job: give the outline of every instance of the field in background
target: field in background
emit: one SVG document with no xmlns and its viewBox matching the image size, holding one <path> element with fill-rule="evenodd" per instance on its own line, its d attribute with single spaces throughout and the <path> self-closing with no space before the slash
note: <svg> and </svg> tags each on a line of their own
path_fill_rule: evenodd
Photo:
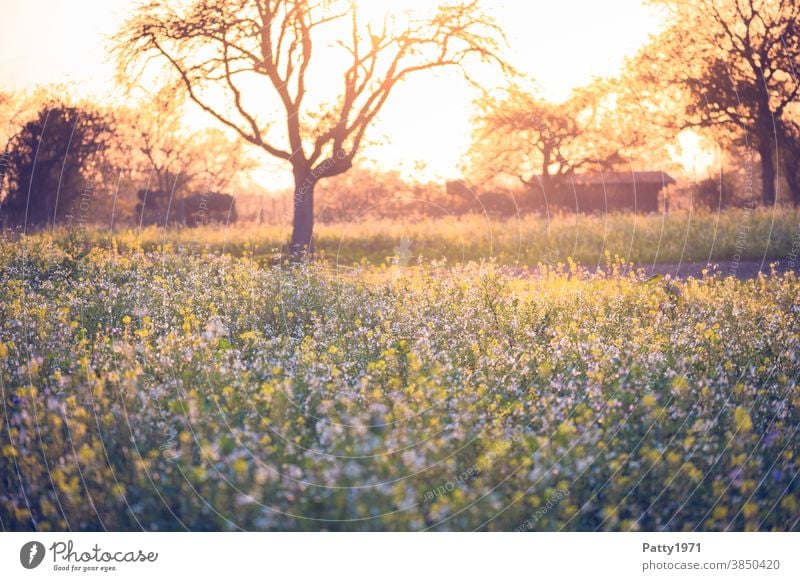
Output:
<svg viewBox="0 0 800 581">
<path fill-rule="evenodd" d="M 422 257 L 424 261 L 447 259 L 449 264 L 494 259 L 501 265 L 533 266 L 539 263 L 553 264 L 570 258 L 586 267 L 608 263 L 607 253 L 637 264 L 773 259 L 784 258 L 798 250 L 800 235 L 800 211 L 786 208 L 746 210 L 733 209 L 718 213 L 674 213 L 670 216 L 621 214 L 599 215 L 559 215 L 549 218 L 529 214 L 518 219 L 499 220 L 476 216 L 437 220 L 363 221 L 355 223 L 318 224 L 314 233 L 317 255 L 345 267 L 365 261 L 376 266 L 390 262 L 410 265 Z M 237 223 L 229 225 L 211 225 L 194 229 L 132 228 L 121 227 L 114 235 L 114 242 L 120 250 L 139 249 L 152 250 L 168 245 L 178 248 L 254 257 L 260 261 L 267 261 L 285 252 L 289 234 L 289 227 Z M 111 238 L 108 229 L 94 228 L 77 234 L 91 246 L 109 247 Z M 58 230 L 57 238 L 64 240 L 70 236 L 66 231 Z"/>
</svg>

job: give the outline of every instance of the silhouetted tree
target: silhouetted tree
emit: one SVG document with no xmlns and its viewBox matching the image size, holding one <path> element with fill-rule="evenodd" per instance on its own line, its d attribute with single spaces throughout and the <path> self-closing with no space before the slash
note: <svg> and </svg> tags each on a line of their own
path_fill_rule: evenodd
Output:
<svg viewBox="0 0 800 581">
<path fill-rule="evenodd" d="M 795 206 L 800 206 L 800 121 L 784 116 L 779 125 L 779 143 L 785 178 L 790 191 L 792 201 Z"/>
<path fill-rule="evenodd" d="M 203 110 L 240 134 L 243 139 L 291 165 L 294 179 L 294 213 L 291 249 L 296 255 L 312 247 L 314 186 L 320 181 L 349 170 L 370 126 L 396 86 L 413 75 L 438 68 L 464 65 L 469 56 L 496 61 L 498 31 L 473 1 L 438 7 L 430 16 L 386 18 L 381 22 L 367 21 L 352 0 L 196 0 L 187 6 L 164 0 L 154 0 L 138 10 L 116 37 L 120 68 L 126 78 L 138 78 L 137 63 L 147 63 L 155 56 L 176 74 L 190 98 Z"/>
<path fill-rule="evenodd" d="M 748 200 L 745 191 L 739 171 L 724 171 L 698 183 L 692 197 L 693 205 L 698 208 L 708 209 L 714 211 L 722 210 L 732 207 L 740 207 L 750 204 L 754 204 L 755 200 Z"/>
<path fill-rule="evenodd" d="M 43 107 L 33 119 L 25 124 L 10 141 L 6 157 L 8 190 L 0 205 L 0 210 L 10 223 L 23 223 L 27 226 L 38 226 L 48 223 L 58 223 L 69 215 L 77 222 L 91 221 L 91 210 L 103 153 L 111 137 L 109 122 L 105 115 L 87 108 L 52 101 Z"/>
<path fill-rule="evenodd" d="M 689 95 L 684 117 L 678 121 L 683 128 L 724 126 L 744 131 L 746 141 L 759 152 L 762 170 L 762 195 L 764 204 L 773 205 L 776 200 L 777 128 L 788 105 L 797 99 L 800 88 L 795 70 L 800 59 L 800 0 L 651 0 L 653 4 L 666 9 L 669 23 L 665 31 L 640 53 L 639 65 L 651 81 L 664 85 L 680 86 Z"/>
<path fill-rule="evenodd" d="M 125 159 L 118 162 L 131 166 L 144 189 L 153 192 L 166 192 L 170 198 L 177 200 L 193 191 L 218 191 L 227 188 L 238 175 L 254 166 L 252 160 L 244 150 L 241 140 L 232 140 L 219 129 L 192 130 L 185 122 L 184 99 L 168 86 L 145 97 L 136 108 L 117 110 L 115 117 L 118 133 L 123 134 L 120 139 L 126 147 Z"/>
<path fill-rule="evenodd" d="M 513 86 L 501 97 L 486 97 L 480 101 L 470 158 L 472 165 L 469 172 L 473 180 L 486 181 L 497 175 L 515 176 L 526 188 L 549 190 L 559 185 L 565 177 L 582 171 L 608 169 L 625 161 L 625 151 L 633 144 L 634 134 L 624 136 L 604 121 L 612 109 L 603 105 L 604 94 L 599 87 L 590 87 L 574 92 L 570 99 L 562 103 L 552 103 L 533 93 Z"/>
</svg>

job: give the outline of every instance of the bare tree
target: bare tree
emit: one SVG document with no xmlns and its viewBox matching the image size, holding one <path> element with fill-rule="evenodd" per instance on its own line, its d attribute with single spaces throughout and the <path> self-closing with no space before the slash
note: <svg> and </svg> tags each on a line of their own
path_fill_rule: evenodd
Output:
<svg viewBox="0 0 800 581">
<path fill-rule="evenodd" d="M 128 150 L 121 152 L 126 158 L 118 162 L 130 167 L 140 180 L 148 183 L 151 190 L 164 193 L 172 193 L 176 198 L 193 188 L 202 187 L 207 190 L 223 190 L 236 176 L 254 167 L 252 160 L 244 150 L 242 140 L 232 140 L 219 129 L 191 130 L 186 123 L 183 99 L 170 87 L 165 87 L 152 94 L 148 93 L 134 109 L 118 109 L 115 113 L 118 129 L 124 136 L 117 140 Z"/>
<path fill-rule="evenodd" d="M 314 219 L 314 188 L 318 181 L 349 170 L 371 124 L 399 82 L 423 71 L 453 66 L 463 68 L 470 57 L 497 62 L 499 30 L 479 9 L 477 0 L 438 7 L 431 16 L 416 18 L 385 18 L 381 24 L 364 20 L 354 0 L 195 0 L 183 11 L 167 0 L 154 0 L 139 9 L 115 37 L 120 69 L 128 79 L 141 73 L 140 64 L 155 56 L 177 75 L 190 99 L 222 124 L 235 130 L 248 142 L 291 165 L 294 179 L 294 215 L 291 248 L 293 255 L 311 250 Z"/>
<path fill-rule="evenodd" d="M 800 0 L 651 0 L 653 4 L 666 8 L 669 16 L 669 27 L 641 52 L 639 66 L 655 83 L 682 87 L 689 97 L 684 116 L 679 121 L 682 127 L 724 127 L 744 131 L 744 139 L 760 153 L 762 173 L 762 196 L 765 204 L 772 205 L 776 200 L 778 129 L 787 106 L 798 98 L 800 87 L 794 69 L 800 61 Z"/>
<path fill-rule="evenodd" d="M 784 168 L 784 175 L 791 194 L 792 202 L 795 206 L 800 206 L 800 120 L 793 116 L 786 115 L 781 121 L 779 125 L 779 135 L 781 142 L 781 158 Z"/>
<path fill-rule="evenodd" d="M 567 176 L 586 170 L 611 169 L 625 160 L 625 152 L 637 141 L 635 133 L 622 134 L 608 122 L 608 116 L 615 107 L 604 107 L 604 88 L 594 84 L 573 92 L 571 98 L 562 103 L 550 102 L 529 91 L 513 86 L 501 97 L 486 97 L 480 101 L 473 143 L 470 153 L 472 177 L 484 181 L 498 175 L 506 175 L 518 178 L 526 188 L 542 188 L 546 192 Z"/>
</svg>

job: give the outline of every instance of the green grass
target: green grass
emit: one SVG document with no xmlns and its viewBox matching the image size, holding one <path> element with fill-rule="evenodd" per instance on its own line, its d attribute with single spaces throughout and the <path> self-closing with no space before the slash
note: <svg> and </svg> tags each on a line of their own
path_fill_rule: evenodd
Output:
<svg viewBox="0 0 800 581">
<path fill-rule="evenodd" d="M 328 261 L 347 266 L 364 261 L 378 266 L 399 255 L 409 261 L 446 259 L 451 264 L 492 259 L 503 265 L 526 266 L 564 262 L 569 258 L 588 266 L 607 263 L 607 254 L 639 264 L 744 260 L 781 259 L 797 249 L 800 232 L 800 211 L 782 207 L 773 210 L 730 210 L 720 213 L 674 213 L 670 216 L 618 214 L 600 215 L 558 215 L 550 219 L 532 215 L 520 219 L 494 220 L 479 215 L 439 220 L 368 221 L 350 224 L 318 224 L 315 231 L 316 253 Z M 153 227 L 142 230 L 124 230 L 113 237 L 118 248 L 153 250 L 165 245 L 197 251 L 225 252 L 237 256 L 254 256 L 262 262 L 286 251 L 290 231 L 286 227 L 234 224 L 228 227 L 209 227 L 166 231 Z M 112 244 L 108 231 L 96 229 L 86 233 L 93 246 Z"/>
</svg>

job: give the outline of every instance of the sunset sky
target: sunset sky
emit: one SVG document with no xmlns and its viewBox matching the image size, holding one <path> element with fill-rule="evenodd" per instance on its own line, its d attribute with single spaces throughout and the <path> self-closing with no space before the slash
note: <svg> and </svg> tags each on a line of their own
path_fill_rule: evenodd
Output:
<svg viewBox="0 0 800 581">
<path fill-rule="evenodd" d="M 639 0 L 618 0 L 600 3 L 595 0 L 573 0 L 520 2 L 511 0 L 486 2 L 508 38 L 510 59 L 515 66 L 537 78 L 546 97 L 556 100 L 564 98 L 571 88 L 582 85 L 598 75 L 604 76 L 617 73 L 625 57 L 636 51 L 658 27 L 658 16 Z M 114 33 L 137 0 L 38 0 L 16 1 L 3 0 L 3 17 L 0 21 L 0 84 L 6 89 L 24 89 L 40 84 L 63 82 L 76 83 L 80 91 L 101 100 L 114 95 L 113 66 L 106 57 L 107 36 Z M 460 80 L 445 76 L 437 81 L 411 82 L 403 86 L 389 103 L 373 136 L 387 142 L 366 152 L 385 167 L 400 168 L 408 177 L 445 178 L 457 175 L 459 162 L 469 144 L 471 104 L 473 97 Z M 381 2 L 364 0 L 370 11 L 380 11 Z"/>
</svg>

